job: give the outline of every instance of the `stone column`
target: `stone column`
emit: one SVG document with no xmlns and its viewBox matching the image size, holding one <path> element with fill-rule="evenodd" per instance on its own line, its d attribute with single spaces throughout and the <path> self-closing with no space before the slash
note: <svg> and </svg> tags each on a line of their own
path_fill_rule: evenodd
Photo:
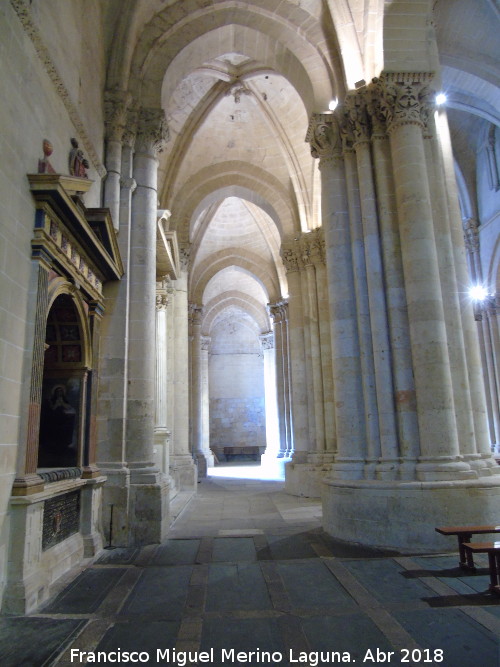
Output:
<svg viewBox="0 0 500 667">
<path fill-rule="evenodd" d="M 335 410 L 334 404 L 333 381 L 332 356 L 328 295 L 328 285 L 326 269 L 324 230 L 321 226 L 312 232 L 311 258 L 315 268 L 316 287 L 318 307 L 321 364 L 323 387 L 323 396 L 325 431 L 325 450 L 322 456 L 323 463 L 331 463 L 336 449 Z"/>
<path fill-rule="evenodd" d="M 487 304 L 474 304 L 474 317 L 478 324 L 479 344 L 482 374 L 485 387 L 485 397 L 490 439 L 493 451 L 500 453 L 500 408 L 498 402 L 499 393 L 498 388 L 498 380 L 495 376 L 497 366 L 494 361 L 492 343 L 495 339 L 492 333 L 496 317 L 490 321 L 489 314 L 490 309 L 483 306 L 494 305 L 494 299 L 488 299 Z M 465 246 L 467 254 L 471 285 L 483 285 L 483 278 L 480 254 L 479 232 L 477 219 L 472 218 L 463 219 L 463 226 Z"/>
<path fill-rule="evenodd" d="M 360 354 L 356 316 L 356 302 L 352 262 L 345 175 L 339 125 L 333 113 L 313 114 L 306 137 L 311 146 L 312 155 L 320 159 L 322 190 L 322 212 L 326 251 L 326 260 L 329 290 L 331 324 L 332 360 L 334 379 L 335 413 L 337 444 L 337 454 L 332 472 L 335 478 L 357 479 L 363 476 L 366 437 L 363 420 L 359 418 L 363 403 L 359 358 Z"/>
<path fill-rule="evenodd" d="M 172 435 L 171 468 L 171 474 L 180 489 L 193 489 L 196 485 L 196 470 L 190 450 L 189 435 L 189 345 L 188 306 L 187 280 L 189 265 L 189 247 L 181 245 L 180 250 L 181 269 L 179 278 L 174 283 L 172 326 L 174 339 L 172 343 L 173 353 L 173 409 L 171 429 Z"/>
<path fill-rule="evenodd" d="M 289 289 L 288 310 L 291 402 L 291 409 L 293 416 L 293 463 L 305 463 L 310 446 L 310 438 L 308 413 L 307 381 L 305 357 L 304 327 L 300 277 L 298 248 L 295 241 L 289 241 L 282 244 L 281 255 L 286 269 Z"/>
<path fill-rule="evenodd" d="M 465 410 L 472 427 L 474 449 L 469 453 L 461 442 L 462 453 L 473 468 L 493 468 L 495 473 L 498 469 L 496 463 L 492 458 L 486 418 L 486 405 L 477 330 L 474 320 L 472 306 L 462 287 L 468 283 L 469 279 L 465 255 L 457 187 L 455 177 L 454 161 L 445 109 L 442 109 L 429 118 L 428 124 L 432 131 L 433 140 L 432 144 L 436 158 L 433 162 L 441 167 L 443 176 L 439 179 L 449 216 L 443 217 L 448 223 L 446 238 L 449 238 L 450 253 L 457 287 L 457 298 L 450 303 L 454 306 L 454 322 L 460 335 L 459 348 L 453 357 L 458 358 L 457 370 L 453 374 L 454 386 L 468 383 L 469 390 L 466 397 L 456 406 L 459 411 Z M 459 420 L 458 425 L 460 435 L 462 426 Z M 464 379 L 461 384 L 459 371 Z"/>
<path fill-rule="evenodd" d="M 206 336 L 201 336 L 201 392 L 202 414 L 202 448 L 208 467 L 214 466 L 214 457 L 210 447 L 210 432 L 209 409 L 209 357 L 210 337 Z"/>
<path fill-rule="evenodd" d="M 315 238 L 314 233 L 310 232 L 302 235 L 300 241 L 301 263 L 303 267 L 303 298 L 305 321 L 304 329 L 307 333 L 308 348 L 306 358 L 306 362 L 309 368 L 309 374 L 311 378 L 311 390 L 308 394 L 309 398 L 310 411 L 309 424 L 314 423 L 314 439 L 311 443 L 311 448 L 308 455 L 308 461 L 312 463 L 322 463 L 325 449 L 325 431 L 322 365 L 320 339 L 316 271 L 313 260 L 313 256 L 316 251 L 314 244 Z"/>
<path fill-rule="evenodd" d="M 392 370 L 399 449 L 402 458 L 399 469 L 400 479 L 413 479 L 419 450 L 419 436 L 408 321 L 396 204 L 396 200 L 389 141 L 386 131 L 385 118 L 381 109 L 381 95 L 379 85 L 375 83 L 370 85 L 367 91 L 367 108 L 370 115 L 372 131 L 371 135 L 375 181 L 384 273 L 385 293 L 387 306 L 392 363 Z"/>
<path fill-rule="evenodd" d="M 364 476 L 368 478 L 374 478 L 377 465 L 381 454 L 380 447 L 379 419 L 377 403 L 372 335 L 370 316 L 370 306 L 368 294 L 368 283 L 364 244 L 362 219 L 356 157 L 353 147 L 353 134 L 349 123 L 342 122 L 341 128 L 342 136 L 350 230 L 353 275 L 360 357 L 361 382 L 363 397 L 363 404 L 360 408 L 360 417 L 364 419 L 366 438 Z"/>
<path fill-rule="evenodd" d="M 130 527 L 130 542 L 134 544 L 161 541 L 166 534 L 168 527 L 168 497 L 166 480 L 153 463 L 154 423 L 156 258 L 157 178 L 157 155 L 162 149 L 168 135 L 163 111 L 158 109 L 140 109 L 138 129 L 134 159 L 134 176 L 137 186 L 132 203 L 132 218 L 130 242 L 130 282 L 128 378 L 126 445 L 127 460 L 130 471 L 130 513 L 132 520 Z"/>
<path fill-rule="evenodd" d="M 414 76 L 390 75 L 386 81 L 384 91 L 396 190 L 396 195 L 410 330 L 410 334 L 418 409 L 420 440 L 420 454 L 416 477 L 421 480 L 452 479 L 462 475 L 466 477 L 471 473 L 470 466 L 459 459 L 459 448 L 445 318 L 429 186 L 427 175 L 423 133 L 428 93 L 426 75 Z"/>
<path fill-rule="evenodd" d="M 270 313 L 273 320 L 273 326 L 275 349 L 276 383 L 277 391 L 277 402 L 279 433 L 279 438 L 280 442 L 278 456 L 280 458 L 286 457 L 292 449 L 291 420 L 290 421 L 288 376 L 287 333 L 287 304 L 284 300 L 273 304 L 269 304 Z"/>
<path fill-rule="evenodd" d="M 123 91 L 111 90 L 105 92 L 104 106 L 105 114 L 106 138 L 106 178 L 104 182 L 104 204 L 110 211 L 115 230 L 119 231 L 120 213 L 120 187 L 122 172 L 122 141 L 127 121 L 127 111 L 131 102 L 130 95 Z"/>
<path fill-rule="evenodd" d="M 157 284 L 156 299 L 156 362 L 155 385 L 155 422 L 154 435 L 156 455 L 155 460 L 162 473 L 169 474 L 170 456 L 170 432 L 168 428 L 167 404 L 168 398 L 168 385 L 167 380 L 168 366 L 167 343 L 167 311 L 169 303 L 169 296 L 166 290 L 168 282 L 165 280 Z"/>
<path fill-rule="evenodd" d="M 278 426 L 276 378 L 276 367 L 274 349 L 274 335 L 271 331 L 260 336 L 264 359 L 264 376 L 265 398 L 266 436 L 266 446 L 265 457 L 271 459 L 277 459 L 280 452 L 280 446 Z"/>
<path fill-rule="evenodd" d="M 483 347 L 484 345 L 485 377 L 487 380 L 487 394 L 491 417 L 491 424 L 492 442 L 495 446 L 495 450 L 498 454 L 500 443 L 500 414 L 499 395 L 500 379 L 499 375 L 500 361 L 500 342 L 498 320 L 498 306 L 494 297 L 490 296 L 478 310 L 476 317 L 479 321 L 481 328 Z"/>
<path fill-rule="evenodd" d="M 369 308 L 369 317 L 372 345 L 381 458 L 376 467 L 377 478 L 394 479 L 398 476 L 399 453 L 394 410 L 394 394 L 391 367 L 391 354 L 389 337 L 384 277 L 373 171 L 366 94 L 349 94 L 346 99 L 346 114 L 353 133 L 353 145 L 355 150 L 360 197 L 361 216 L 363 235 L 364 258 L 366 267 Z"/>
<path fill-rule="evenodd" d="M 133 170 L 133 149 L 135 142 L 137 115 L 136 111 L 129 111 L 121 153 L 121 184 L 119 209 L 120 231 L 117 239 L 124 268 L 124 277 L 119 281 L 106 283 L 104 287 L 105 311 L 101 329 L 100 381 L 98 396 L 97 437 L 97 457 L 99 468 L 108 478 L 103 490 L 103 522 L 106 543 L 115 546 L 127 546 L 129 539 L 129 507 L 130 473 L 126 460 L 125 442 L 128 363 L 128 333 L 129 329 L 128 310 L 130 283 L 130 246 L 132 195 L 137 184 L 132 176 Z M 111 523 L 111 512 L 113 512 L 113 535 L 108 534 Z"/>
<path fill-rule="evenodd" d="M 201 329 L 202 307 L 196 304 L 189 304 L 189 310 L 191 322 L 191 406 L 192 412 L 191 416 L 192 432 L 192 452 L 198 468 L 198 478 L 201 479 L 207 477 L 207 462 L 203 451 L 202 418 L 202 377 L 201 354 Z"/>
</svg>

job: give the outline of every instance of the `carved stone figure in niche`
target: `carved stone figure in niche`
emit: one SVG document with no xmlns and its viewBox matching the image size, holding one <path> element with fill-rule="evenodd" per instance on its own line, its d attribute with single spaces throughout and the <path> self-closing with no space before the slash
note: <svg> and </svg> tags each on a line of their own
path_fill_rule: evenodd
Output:
<svg viewBox="0 0 500 667">
<path fill-rule="evenodd" d="M 43 149 L 44 157 L 38 160 L 38 173 L 42 174 L 44 173 L 48 173 L 52 174 L 56 173 L 50 162 L 48 158 L 49 158 L 53 151 L 53 144 L 47 139 L 43 139 Z"/>
<path fill-rule="evenodd" d="M 77 462 L 77 411 L 79 391 L 79 381 L 75 379 L 64 384 L 59 380 L 46 380 L 44 386 L 40 427 L 39 457 L 38 462 L 38 467 L 62 467 L 75 466 Z"/>
<path fill-rule="evenodd" d="M 86 170 L 89 168 L 89 162 L 84 157 L 83 151 L 79 147 L 78 141 L 72 137 L 71 142 L 72 148 L 69 155 L 69 169 L 70 175 L 84 178 L 88 178 Z"/>
</svg>

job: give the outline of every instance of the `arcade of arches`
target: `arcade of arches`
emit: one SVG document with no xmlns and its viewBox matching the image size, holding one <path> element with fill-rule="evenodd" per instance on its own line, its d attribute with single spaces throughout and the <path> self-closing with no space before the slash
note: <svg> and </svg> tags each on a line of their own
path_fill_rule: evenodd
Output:
<svg viewBox="0 0 500 667">
<path fill-rule="evenodd" d="M 444 548 L 433 527 L 439 524 L 498 523 L 500 495 L 499 335 L 498 331 L 500 162 L 498 35 L 500 10 L 496 0 L 206 0 L 3 0 L 0 4 L 1 96 L 1 289 L 0 596 L 5 612 L 35 610 L 60 576 L 107 545 L 138 545 L 162 541 L 176 512 L 189 500 L 208 467 L 228 456 L 287 458 L 285 490 L 290 494 L 322 497 L 324 530 L 344 541 L 416 552 Z M 484 287 L 483 299 L 471 300 L 469 287 Z"/>
</svg>

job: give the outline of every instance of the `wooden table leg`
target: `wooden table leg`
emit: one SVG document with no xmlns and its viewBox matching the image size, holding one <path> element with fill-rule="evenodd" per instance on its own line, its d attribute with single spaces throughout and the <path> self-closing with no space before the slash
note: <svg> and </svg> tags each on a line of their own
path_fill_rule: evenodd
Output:
<svg viewBox="0 0 500 667">
<path fill-rule="evenodd" d="M 460 560 L 459 565 L 462 569 L 475 570 L 475 567 L 473 559 L 473 555 L 471 550 L 465 550 L 464 543 L 470 542 L 473 534 L 462 534 L 458 536 L 459 556 Z"/>
</svg>

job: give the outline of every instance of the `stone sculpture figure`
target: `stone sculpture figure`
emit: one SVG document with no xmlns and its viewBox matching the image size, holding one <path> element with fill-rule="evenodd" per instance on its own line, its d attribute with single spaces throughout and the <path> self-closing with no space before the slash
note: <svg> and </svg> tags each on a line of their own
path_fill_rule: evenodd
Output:
<svg viewBox="0 0 500 667">
<path fill-rule="evenodd" d="M 78 141 L 72 137 L 71 142 L 72 148 L 69 155 L 69 169 L 70 175 L 82 178 L 88 178 L 86 170 L 89 168 L 89 163 L 84 157 L 83 151 L 79 147 Z"/>
</svg>

